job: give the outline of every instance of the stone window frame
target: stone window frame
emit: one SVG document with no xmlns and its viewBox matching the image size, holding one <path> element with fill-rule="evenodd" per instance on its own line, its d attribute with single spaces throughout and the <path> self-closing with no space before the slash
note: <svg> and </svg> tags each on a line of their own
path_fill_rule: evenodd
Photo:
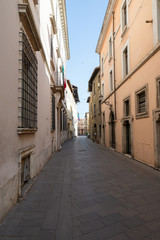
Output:
<svg viewBox="0 0 160 240">
<path fill-rule="evenodd" d="M 124 99 L 123 100 L 123 117 L 126 118 L 131 116 L 131 97 L 129 96 Z M 129 101 L 129 115 L 126 114 L 126 102 Z"/>
<path fill-rule="evenodd" d="M 125 34 L 129 26 L 129 13 L 128 4 L 128 0 L 123 0 L 120 10 L 121 24 L 121 37 L 122 39 Z M 126 25 L 124 22 L 124 9 L 126 5 Z"/>
<path fill-rule="evenodd" d="M 124 45 L 121 51 L 121 55 L 122 67 L 122 79 L 124 78 L 129 74 L 130 70 L 130 42 L 128 38 Z M 126 70 L 126 59 L 124 53 L 125 55 L 126 47 L 127 49 L 128 56 L 127 61 L 127 73 Z"/>
<path fill-rule="evenodd" d="M 148 84 L 145 85 L 141 88 L 135 92 L 135 109 L 136 119 L 145 118 L 149 117 L 149 105 L 148 107 L 149 103 L 148 88 Z M 146 102 L 145 107 L 145 112 L 140 113 L 138 112 L 139 106 L 139 101 L 138 97 L 144 90 L 145 92 L 145 104 Z"/>
<path fill-rule="evenodd" d="M 108 61 L 110 62 L 112 59 L 113 55 L 113 51 L 112 42 L 113 42 L 112 38 L 112 34 L 110 34 L 108 41 Z"/>
<path fill-rule="evenodd" d="M 109 89 L 111 93 L 114 89 L 113 75 L 113 65 L 110 69 L 109 74 Z M 112 76 L 112 80 L 111 77 L 111 75 Z M 112 72 L 112 75 L 111 74 Z"/>
<path fill-rule="evenodd" d="M 160 14 L 160 2 L 159 0 L 155 0 L 153 1 L 152 2 L 152 8 L 153 24 L 153 40 L 155 46 L 160 40 L 160 20 L 159 22 Z"/>
<path fill-rule="evenodd" d="M 104 73 L 104 58 L 102 56 L 101 62 L 102 66 L 101 64 L 101 74 L 103 77 Z"/>
<path fill-rule="evenodd" d="M 38 62 L 36 54 L 28 37 L 28 36 L 23 28 L 22 28 L 19 34 L 19 63 L 20 61 L 19 68 L 19 77 L 18 98 L 18 128 L 17 130 L 18 134 L 28 134 L 34 133 L 37 131 L 38 127 L 38 94 Z M 33 76 L 33 68 L 34 70 L 34 79 L 33 77 L 31 81 L 30 75 L 32 74 Z M 30 79 L 29 84 L 27 79 Z M 25 94 L 25 99 L 24 97 Z"/>
<path fill-rule="evenodd" d="M 160 74 L 156 79 L 156 87 L 157 91 L 156 89 L 157 95 L 156 93 L 157 97 L 157 108 L 160 108 Z"/>
</svg>

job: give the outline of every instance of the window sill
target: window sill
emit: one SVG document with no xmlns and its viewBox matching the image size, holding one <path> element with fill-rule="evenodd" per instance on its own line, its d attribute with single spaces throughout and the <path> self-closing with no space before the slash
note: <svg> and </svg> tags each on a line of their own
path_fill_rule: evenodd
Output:
<svg viewBox="0 0 160 240">
<path fill-rule="evenodd" d="M 19 128 L 18 127 L 17 132 L 19 135 L 26 134 L 33 134 L 39 129 L 35 128 L 37 129 L 33 128 L 35 129 L 25 128 Z"/>
<path fill-rule="evenodd" d="M 142 113 L 137 113 L 136 115 L 136 119 L 147 118 L 149 117 L 149 114 L 146 112 Z"/>
<path fill-rule="evenodd" d="M 128 28 L 127 29 L 127 25 L 125 25 L 121 34 L 121 38 L 123 38 L 125 34 L 126 33 Z"/>
</svg>

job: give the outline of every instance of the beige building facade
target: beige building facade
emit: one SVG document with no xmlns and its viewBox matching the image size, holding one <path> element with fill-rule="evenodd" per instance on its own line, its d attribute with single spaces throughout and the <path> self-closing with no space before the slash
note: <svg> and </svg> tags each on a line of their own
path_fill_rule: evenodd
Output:
<svg viewBox="0 0 160 240">
<path fill-rule="evenodd" d="M 47 161 L 67 138 L 67 121 L 64 94 L 64 84 L 66 77 L 66 62 L 69 58 L 69 49 L 66 14 L 65 0 L 11 0 L 2 0 L 0 3 L 0 25 L 1 39 L 0 50 L 1 54 L 0 59 L 0 64 L 1 68 L 0 75 L 0 94 L 1 98 L 0 105 L 0 168 L 0 221 L 5 217 L 8 212 L 16 202 L 23 194 L 23 186 L 37 175 L 41 170 Z"/>
<path fill-rule="evenodd" d="M 67 113 L 68 135 L 68 139 L 79 136 L 78 135 L 78 120 L 77 105 L 78 101 L 79 103 L 78 89 L 79 88 L 74 85 L 73 86 L 69 80 L 67 80 L 67 82 L 65 92 L 65 97 L 67 109 Z"/>
<path fill-rule="evenodd" d="M 79 119 L 78 122 L 78 135 L 80 136 L 85 135 L 85 119 Z"/>
<path fill-rule="evenodd" d="M 160 71 L 159 67 L 160 57 L 160 0 L 150 0 L 146 1 L 140 0 L 110 0 L 107 9 L 98 42 L 96 52 L 100 54 L 101 66 L 101 81 L 102 103 L 102 124 L 106 130 L 102 133 L 105 145 L 125 154 L 129 155 L 139 161 L 156 168 L 160 168 L 160 79 Z"/>
<path fill-rule="evenodd" d="M 90 137 L 94 142 L 101 143 L 102 139 L 101 138 L 102 131 L 101 120 L 101 97 L 100 99 L 101 93 L 100 74 L 100 67 L 96 67 L 93 72 L 89 80 L 88 85 L 88 90 L 90 93 L 90 97 L 87 102 L 89 102 L 89 115 L 91 119 L 90 120 Z"/>
<path fill-rule="evenodd" d="M 88 137 L 89 133 L 89 112 L 86 112 L 85 115 L 85 133 Z"/>
</svg>

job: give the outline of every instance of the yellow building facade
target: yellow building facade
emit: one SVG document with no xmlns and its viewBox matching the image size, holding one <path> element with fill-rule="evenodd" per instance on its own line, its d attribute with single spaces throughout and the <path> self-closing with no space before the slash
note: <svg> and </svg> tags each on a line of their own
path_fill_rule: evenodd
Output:
<svg viewBox="0 0 160 240">
<path fill-rule="evenodd" d="M 102 116 L 103 134 L 103 143 L 107 146 L 117 150 L 117 151 L 128 155 L 146 164 L 156 168 L 160 168 L 160 70 L 159 66 L 160 58 L 160 0 L 150 0 L 146 1 L 142 0 L 110 0 L 108 5 L 99 39 L 97 45 L 96 52 L 100 54 L 101 70 Z"/>
</svg>

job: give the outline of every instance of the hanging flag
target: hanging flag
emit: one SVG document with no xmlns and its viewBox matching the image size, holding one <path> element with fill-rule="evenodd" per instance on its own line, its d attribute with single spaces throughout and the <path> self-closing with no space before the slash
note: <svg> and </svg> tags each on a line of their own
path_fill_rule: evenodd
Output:
<svg viewBox="0 0 160 240">
<path fill-rule="evenodd" d="M 66 87 L 66 79 L 64 77 L 64 91 Z"/>
</svg>

